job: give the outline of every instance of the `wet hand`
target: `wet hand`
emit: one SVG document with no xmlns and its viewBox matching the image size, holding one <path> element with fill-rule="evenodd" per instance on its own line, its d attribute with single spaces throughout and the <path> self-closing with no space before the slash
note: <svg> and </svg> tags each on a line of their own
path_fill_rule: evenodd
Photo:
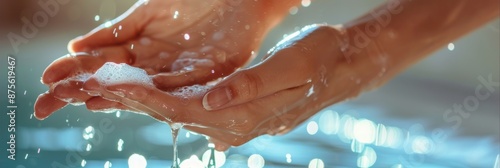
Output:
<svg viewBox="0 0 500 168">
<path fill-rule="evenodd" d="M 282 134 L 292 129 L 325 107 L 337 102 L 356 96 L 363 90 L 378 82 L 378 77 L 375 71 L 376 67 L 372 61 L 362 61 L 350 62 L 345 59 L 341 41 L 342 34 L 336 29 L 329 26 L 322 26 L 314 25 L 305 28 L 299 32 L 293 34 L 286 40 L 278 44 L 261 63 L 248 69 L 238 71 L 223 80 L 208 91 L 201 91 L 191 96 L 178 96 L 152 87 L 130 84 L 103 86 L 93 79 L 88 80 L 84 85 L 85 89 L 94 92 L 99 92 L 105 98 L 113 102 L 108 104 L 88 102 L 93 104 L 91 110 L 110 109 L 127 110 L 149 115 L 159 120 L 174 123 L 183 123 L 187 129 L 212 137 L 217 149 L 223 150 L 231 145 L 236 146 L 245 143 L 258 136 L 265 134 Z M 363 55 L 356 55 L 357 59 L 366 60 Z"/>
<path fill-rule="evenodd" d="M 35 105 L 35 116 L 40 119 L 45 118 L 57 110 L 70 103 L 83 103 L 93 99 L 103 100 L 95 96 L 91 96 L 80 90 L 85 79 L 77 76 L 83 73 L 93 73 L 106 62 L 126 63 L 144 69 L 150 74 L 154 76 L 154 81 L 158 88 L 165 90 L 181 86 L 207 82 L 229 74 L 249 61 L 253 54 L 258 48 L 263 37 L 273 24 L 271 20 L 263 16 L 262 4 L 252 1 L 236 1 L 214 0 L 205 1 L 191 0 L 175 1 L 153 0 L 145 1 L 141 0 L 121 16 L 110 22 L 100 26 L 86 35 L 76 38 L 70 42 L 68 48 L 73 54 L 60 58 L 47 67 L 42 78 L 42 82 L 50 87 L 49 91 L 39 96 Z"/>
</svg>

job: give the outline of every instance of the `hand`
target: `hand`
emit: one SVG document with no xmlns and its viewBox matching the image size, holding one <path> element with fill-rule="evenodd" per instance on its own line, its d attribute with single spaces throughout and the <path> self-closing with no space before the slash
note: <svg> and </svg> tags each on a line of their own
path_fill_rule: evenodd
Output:
<svg viewBox="0 0 500 168">
<path fill-rule="evenodd" d="M 272 135 L 285 133 L 328 105 L 354 97 L 366 88 L 377 82 L 379 78 L 376 65 L 362 53 L 353 55 L 355 62 L 346 60 L 342 48 L 344 44 L 342 43 L 343 35 L 338 29 L 328 26 L 313 25 L 305 28 L 299 32 L 292 34 L 289 40 L 280 42 L 261 63 L 251 68 L 239 71 L 231 75 L 216 85 L 208 93 L 202 92 L 189 97 L 177 97 L 167 92 L 154 88 L 131 84 L 124 84 L 108 86 L 102 86 L 95 80 L 91 78 L 84 85 L 84 89 L 94 92 L 98 92 L 105 98 L 115 102 L 110 104 L 100 104 L 99 108 L 117 109 L 133 111 L 149 115 L 159 120 L 176 123 L 182 123 L 189 129 L 212 137 L 218 150 L 223 150 L 232 145 L 240 145 L 262 134 L 268 134 Z"/>
<path fill-rule="evenodd" d="M 121 16 L 112 21 L 112 25 L 103 24 L 83 37 L 76 38 L 69 43 L 69 50 L 75 54 L 58 59 L 48 66 L 43 75 L 42 82 L 50 87 L 49 91 L 39 96 L 35 105 L 35 116 L 40 119 L 46 118 L 55 111 L 70 103 L 82 103 L 94 99 L 105 101 L 80 90 L 85 78 L 77 77 L 81 73 L 93 73 L 106 62 L 126 63 L 146 70 L 149 74 L 154 75 L 154 83 L 161 89 L 166 90 L 181 86 L 207 82 L 229 74 L 246 63 L 254 54 L 267 31 L 273 26 L 278 19 L 268 12 L 265 18 L 263 14 L 265 9 L 260 2 L 215 0 L 204 1 L 192 0 L 174 0 L 170 1 L 160 0 L 141 0 Z M 87 106 L 93 106 L 92 104 L 87 102 Z"/>
</svg>

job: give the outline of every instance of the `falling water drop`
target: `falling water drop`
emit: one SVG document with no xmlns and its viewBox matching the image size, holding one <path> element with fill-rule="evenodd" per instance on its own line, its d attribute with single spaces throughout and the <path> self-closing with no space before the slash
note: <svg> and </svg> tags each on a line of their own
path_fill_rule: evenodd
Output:
<svg viewBox="0 0 500 168">
<path fill-rule="evenodd" d="M 92 147 L 92 145 L 91 144 L 87 144 L 86 149 L 86 151 L 90 151 Z"/>
<path fill-rule="evenodd" d="M 100 20 L 100 16 L 99 15 L 95 15 L 94 19 L 95 21 L 99 21 Z"/>
<path fill-rule="evenodd" d="M 291 163 L 292 161 L 292 160 L 291 156 L 292 158 L 291 154 L 288 153 L 284 156 L 286 156 L 286 161 L 287 163 Z"/>
<path fill-rule="evenodd" d="M 123 146 L 124 142 L 122 139 L 119 139 L 117 143 L 117 149 L 118 151 L 122 151 L 123 150 Z"/>
<path fill-rule="evenodd" d="M 452 43 L 449 43 L 447 48 L 448 48 L 449 51 L 453 51 L 455 47 L 456 46 Z"/>
<path fill-rule="evenodd" d="M 86 163 L 86 160 L 82 160 L 81 162 L 81 166 L 84 167 L 85 167 Z"/>
<path fill-rule="evenodd" d="M 82 135 L 85 140 L 92 139 L 94 137 L 95 131 L 93 127 L 91 126 L 89 126 L 85 128 L 83 132 L 83 135 Z"/>
<path fill-rule="evenodd" d="M 178 150 L 177 149 L 177 138 L 179 131 L 182 127 L 183 125 L 179 123 L 174 123 L 170 125 L 171 127 L 172 138 L 173 146 L 173 162 L 171 167 L 174 168 L 179 168 Z"/>
</svg>

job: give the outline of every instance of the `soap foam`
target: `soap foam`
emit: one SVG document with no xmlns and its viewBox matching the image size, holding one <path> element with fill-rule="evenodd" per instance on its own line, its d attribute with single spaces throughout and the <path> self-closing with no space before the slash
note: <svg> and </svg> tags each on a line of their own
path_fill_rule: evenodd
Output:
<svg viewBox="0 0 500 168">
<path fill-rule="evenodd" d="M 196 67 L 211 67 L 215 66 L 215 64 L 212 60 L 208 59 L 198 59 L 188 58 L 184 58 L 182 59 L 178 59 L 172 63 L 171 69 L 174 71 L 183 70 L 191 70 L 195 68 Z"/>
<path fill-rule="evenodd" d="M 99 68 L 93 76 L 100 84 L 105 85 L 111 85 L 129 83 L 146 85 L 147 86 L 154 86 L 152 80 L 144 70 L 139 68 L 133 67 L 129 65 L 124 63 L 118 64 L 110 62 L 106 62 L 100 69 Z"/>
<path fill-rule="evenodd" d="M 186 86 L 180 87 L 176 89 L 169 93 L 175 96 L 184 98 L 195 97 L 203 96 L 208 90 L 212 88 L 212 86 L 206 85 L 195 85 L 191 86 Z"/>
</svg>

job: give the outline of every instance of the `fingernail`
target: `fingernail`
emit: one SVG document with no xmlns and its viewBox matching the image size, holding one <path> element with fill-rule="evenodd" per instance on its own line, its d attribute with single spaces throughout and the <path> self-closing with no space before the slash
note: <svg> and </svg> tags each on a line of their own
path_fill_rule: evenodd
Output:
<svg viewBox="0 0 500 168">
<path fill-rule="evenodd" d="M 203 105 L 206 110 L 212 110 L 220 107 L 227 104 L 231 101 L 232 97 L 231 90 L 227 87 L 222 87 L 210 91 L 206 94 L 205 95 L 203 99 Z"/>
</svg>

